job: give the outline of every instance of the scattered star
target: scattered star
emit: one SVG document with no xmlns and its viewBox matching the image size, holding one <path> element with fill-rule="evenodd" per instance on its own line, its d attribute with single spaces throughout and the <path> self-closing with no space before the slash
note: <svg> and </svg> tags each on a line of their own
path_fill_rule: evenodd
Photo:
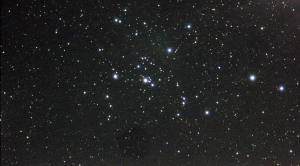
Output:
<svg viewBox="0 0 300 166">
<path fill-rule="evenodd" d="M 119 78 L 118 74 L 114 74 L 113 77 L 115 80 Z"/>
<path fill-rule="evenodd" d="M 207 109 L 205 112 L 205 115 L 209 115 L 210 113 L 209 109 L 208 111 Z"/>
<path fill-rule="evenodd" d="M 278 89 L 280 90 L 278 91 L 284 91 L 285 89 L 286 88 L 282 85 L 281 86 L 280 85 Z"/>
<path fill-rule="evenodd" d="M 144 83 L 148 83 L 148 79 L 146 78 L 144 78 L 143 81 Z"/>
<path fill-rule="evenodd" d="M 256 76 L 254 75 L 250 75 L 250 79 L 251 81 L 255 81 L 256 80 Z"/>
</svg>

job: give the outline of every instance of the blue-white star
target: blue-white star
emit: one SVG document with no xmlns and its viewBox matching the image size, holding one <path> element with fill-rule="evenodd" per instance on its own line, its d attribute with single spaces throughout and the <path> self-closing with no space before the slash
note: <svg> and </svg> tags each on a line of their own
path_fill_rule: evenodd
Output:
<svg viewBox="0 0 300 166">
<path fill-rule="evenodd" d="M 118 79 L 119 75 L 118 77 L 118 74 L 114 74 L 113 77 L 114 79 Z"/>
<path fill-rule="evenodd" d="M 209 110 L 205 110 L 205 115 L 209 115 L 210 113 L 210 111 Z"/>
<path fill-rule="evenodd" d="M 143 80 L 144 83 L 147 83 L 148 81 L 147 77 L 146 79 L 145 77 Z"/>
<path fill-rule="evenodd" d="M 278 91 L 284 91 L 285 89 L 286 88 L 282 85 L 281 86 L 280 85 L 278 89 L 280 90 Z"/>
<path fill-rule="evenodd" d="M 251 81 L 255 81 L 256 80 L 256 76 L 252 74 L 253 75 L 249 75 L 251 76 L 249 77 Z"/>
</svg>

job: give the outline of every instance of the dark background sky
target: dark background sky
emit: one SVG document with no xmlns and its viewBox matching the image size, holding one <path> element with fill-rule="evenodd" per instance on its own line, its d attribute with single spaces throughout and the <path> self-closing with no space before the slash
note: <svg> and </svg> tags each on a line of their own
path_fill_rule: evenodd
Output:
<svg viewBox="0 0 300 166">
<path fill-rule="evenodd" d="M 300 2 L 296 0 L 281 1 L 277 0 L 229 1 L 139 1 L 13 1 L 1 2 L 1 165 L 77 165 L 81 166 L 98 165 L 280 165 L 300 164 L 300 152 L 299 148 L 300 128 L 299 118 L 300 54 Z"/>
</svg>

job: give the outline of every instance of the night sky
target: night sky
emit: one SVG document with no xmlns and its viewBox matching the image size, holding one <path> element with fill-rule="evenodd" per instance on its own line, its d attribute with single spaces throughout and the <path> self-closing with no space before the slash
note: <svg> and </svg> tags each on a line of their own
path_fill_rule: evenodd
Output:
<svg viewBox="0 0 300 166">
<path fill-rule="evenodd" d="M 236 0 L 162 1 L 143 0 L 135 1 L 49 1 L 37 1 L 1 1 L 1 165 L 64 165 L 87 166 L 140 165 L 138 166 L 173 165 L 300 165 L 300 107 L 300 0 L 263 0 L 241 1 Z"/>
</svg>

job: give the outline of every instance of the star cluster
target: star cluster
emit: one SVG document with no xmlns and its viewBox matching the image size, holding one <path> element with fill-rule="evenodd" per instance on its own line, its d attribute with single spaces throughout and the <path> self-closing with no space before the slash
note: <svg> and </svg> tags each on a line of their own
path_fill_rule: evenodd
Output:
<svg viewBox="0 0 300 166">
<path fill-rule="evenodd" d="M 61 2 L 7 2 L 2 5 L 1 56 L 2 65 L 1 76 L 1 163 L 7 165 L 176 165 L 299 165 L 300 126 L 299 121 L 299 70 L 300 27 L 296 20 L 300 18 L 299 11 L 299 3 L 294 0 L 284 1 L 250 1 L 244 3 L 240 1 L 203 1 L 195 2 L 178 0 L 176 1 L 137 1 L 116 3 L 103 1 Z"/>
</svg>

